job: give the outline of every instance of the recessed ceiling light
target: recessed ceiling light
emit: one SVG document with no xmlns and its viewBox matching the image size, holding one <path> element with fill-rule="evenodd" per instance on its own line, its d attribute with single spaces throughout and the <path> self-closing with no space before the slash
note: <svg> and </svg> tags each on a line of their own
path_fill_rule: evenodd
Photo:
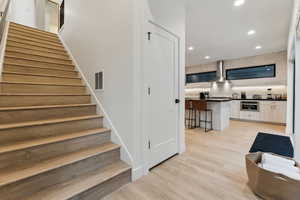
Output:
<svg viewBox="0 0 300 200">
<path fill-rule="evenodd" d="M 254 48 L 257 49 L 257 50 L 262 48 L 263 47 L 259 45 Z"/>
<path fill-rule="evenodd" d="M 234 6 L 238 7 L 244 4 L 245 2 L 245 0 L 235 0 L 234 5 Z"/>
<path fill-rule="evenodd" d="M 249 30 L 248 33 L 248 35 L 253 35 L 257 32 L 254 30 Z"/>
<path fill-rule="evenodd" d="M 195 49 L 193 48 L 195 47 L 192 46 L 188 47 L 189 52 L 190 51 L 193 51 Z"/>
<path fill-rule="evenodd" d="M 210 59 L 210 56 L 205 56 L 205 59 Z"/>
</svg>

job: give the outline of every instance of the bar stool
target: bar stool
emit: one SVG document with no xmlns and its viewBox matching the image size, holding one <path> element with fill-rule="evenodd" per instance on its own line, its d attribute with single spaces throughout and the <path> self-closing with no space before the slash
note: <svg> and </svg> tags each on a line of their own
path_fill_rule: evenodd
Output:
<svg viewBox="0 0 300 200">
<path fill-rule="evenodd" d="M 206 132 L 213 130 L 213 111 L 210 109 L 208 109 L 207 102 L 208 101 L 202 100 L 198 100 L 196 101 L 192 101 L 192 107 L 195 111 L 195 116 L 197 116 L 197 111 L 199 116 L 198 123 L 199 123 L 198 126 L 196 125 L 195 127 L 200 127 L 201 129 L 201 123 L 204 122 L 205 133 Z M 201 113 L 204 112 L 205 114 L 205 119 L 203 120 L 201 120 Z M 210 114 L 210 120 L 208 120 L 208 114 Z M 207 125 L 210 124 L 210 129 L 207 128 Z"/>
<path fill-rule="evenodd" d="M 186 100 L 185 103 L 185 126 L 188 128 L 192 128 L 192 122 L 193 120 L 192 115 L 193 117 L 192 101 L 190 100 Z"/>
</svg>

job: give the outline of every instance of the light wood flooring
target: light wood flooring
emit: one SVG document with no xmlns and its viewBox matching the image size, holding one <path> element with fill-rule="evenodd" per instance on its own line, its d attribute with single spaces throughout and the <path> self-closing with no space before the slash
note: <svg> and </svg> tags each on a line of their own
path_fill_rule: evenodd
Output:
<svg viewBox="0 0 300 200">
<path fill-rule="evenodd" d="M 214 132 L 205 133 L 202 129 L 187 130 L 186 135 L 187 151 L 183 154 L 175 157 L 154 169 L 146 176 L 133 183 L 129 184 L 104 199 L 106 200 L 258 200 L 259 198 L 252 194 L 247 185 L 247 177 L 244 157 L 249 150 L 258 132 L 263 132 L 280 134 L 285 132 L 285 127 L 282 126 L 258 123 L 231 121 L 231 127 L 222 132 Z"/>
</svg>

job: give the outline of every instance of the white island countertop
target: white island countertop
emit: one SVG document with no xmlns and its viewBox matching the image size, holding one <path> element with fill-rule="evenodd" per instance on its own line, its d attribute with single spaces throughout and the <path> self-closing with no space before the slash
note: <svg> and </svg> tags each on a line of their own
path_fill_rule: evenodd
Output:
<svg viewBox="0 0 300 200">
<path fill-rule="evenodd" d="M 229 98 L 209 98 L 204 100 L 208 102 L 207 103 L 208 109 L 212 110 L 213 115 L 212 118 L 212 126 L 213 130 L 222 131 L 230 126 L 230 113 L 231 101 L 233 101 Z M 203 120 L 205 116 L 205 112 L 201 112 L 201 119 Z M 204 127 L 204 123 L 202 121 L 201 126 L 202 127 Z M 189 100 L 201 100 L 199 99 L 186 99 Z M 208 115 L 208 120 L 210 120 L 211 115 Z M 195 120 L 199 120 L 199 115 L 197 115 L 197 119 Z M 209 123 L 208 126 L 209 128 Z"/>
</svg>

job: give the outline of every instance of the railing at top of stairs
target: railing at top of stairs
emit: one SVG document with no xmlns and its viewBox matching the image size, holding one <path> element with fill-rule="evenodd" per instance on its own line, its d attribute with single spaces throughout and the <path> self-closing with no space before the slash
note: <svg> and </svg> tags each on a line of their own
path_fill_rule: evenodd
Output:
<svg viewBox="0 0 300 200">
<path fill-rule="evenodd" d="M 11 0 L 3 0 L 2 4 L 0 6 L 0 41 L 2 41 L 3 34 L 5 26 L 7 15 L 9 8 Z"/>
</svg>

